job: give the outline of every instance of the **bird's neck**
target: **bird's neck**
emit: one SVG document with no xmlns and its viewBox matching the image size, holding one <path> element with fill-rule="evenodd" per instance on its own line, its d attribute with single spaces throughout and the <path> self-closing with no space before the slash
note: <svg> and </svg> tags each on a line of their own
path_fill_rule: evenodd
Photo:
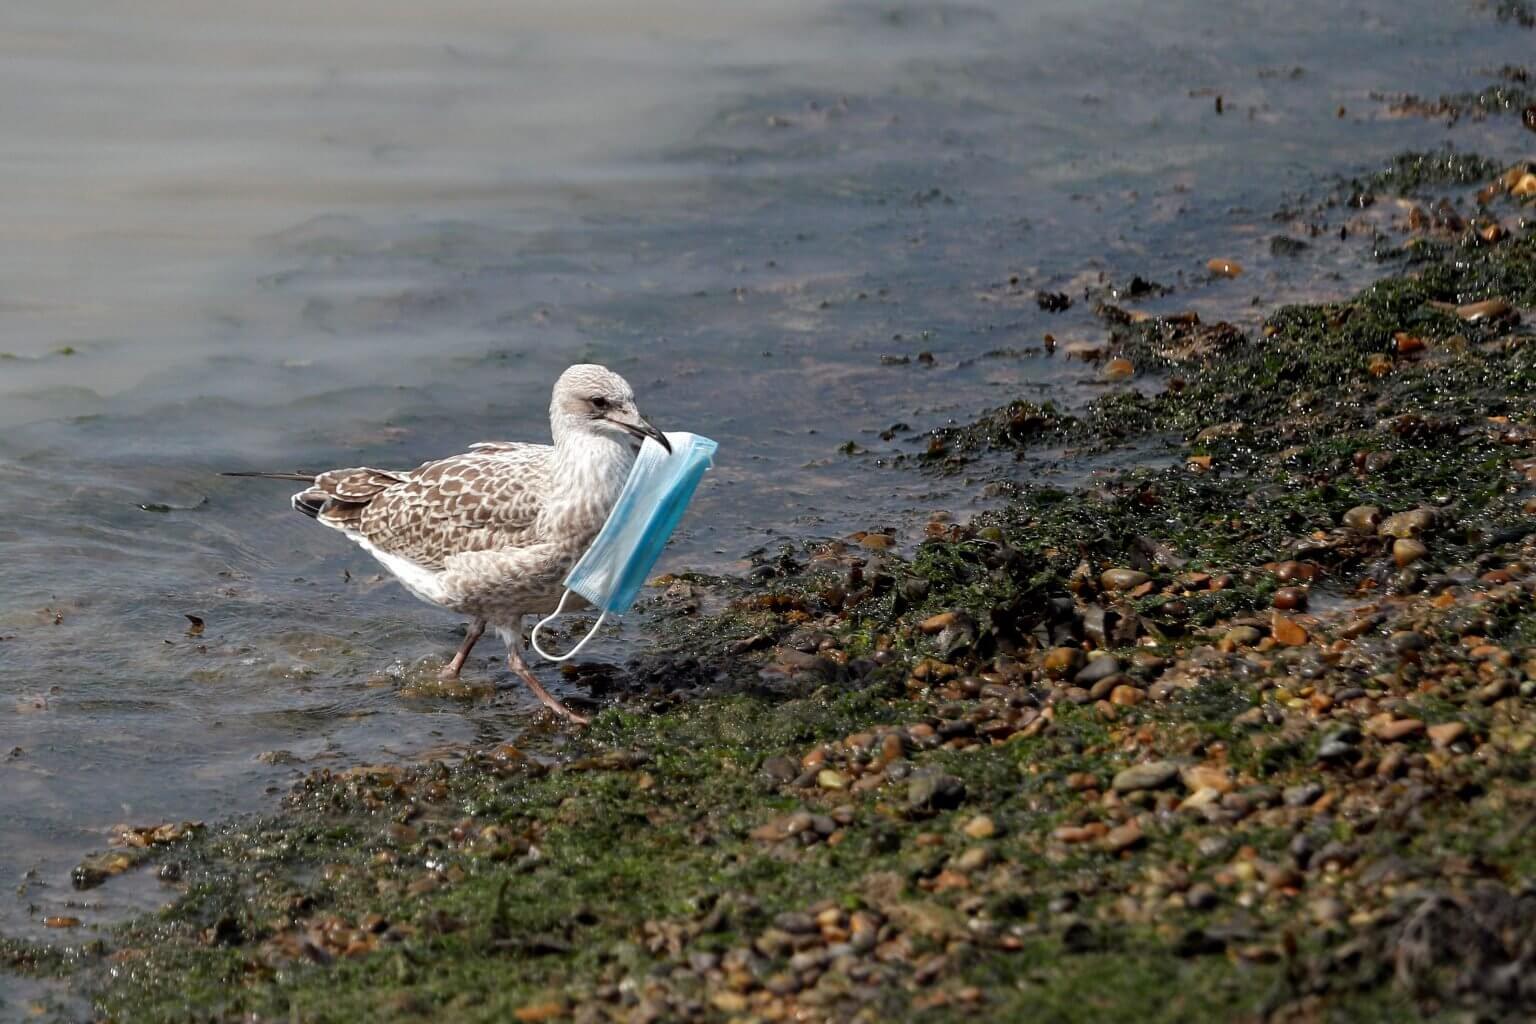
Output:
<svg viewBox="0 0 1536 1024">
<path fill-rule="evenodd" d="M 566 432 L 556 438 L 551 476 L 551 493 L 540 515 L 540 525 L 545 536 L 560 536 L 579 540 L 579 546 L 584 549 L 606 520 L 633 466 L 635 454 L 627 441 L 574 432 Z"/>
</svg>

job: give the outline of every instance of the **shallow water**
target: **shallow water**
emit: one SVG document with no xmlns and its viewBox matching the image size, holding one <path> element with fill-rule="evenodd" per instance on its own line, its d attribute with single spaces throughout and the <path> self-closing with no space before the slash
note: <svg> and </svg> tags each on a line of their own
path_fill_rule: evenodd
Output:
<svg viewBox="0 0 1536 1024">
<path fill-rule="evenodd" d="M 113 823 L 203 818 L 270 805 L 276 787 L 313 766 L 402 756 L 518 733 L 533 708 L 483 646 L 466 678 L 504 683 L 496 697 L 461 700 L 419 695 L 408 684 L 455 645 L 457 623 L 381 580 L 369 559 L 287 510 L 287 485 L 218 478 L 219 469 L 410 465 L 477 439 L 544 437 L 548 384 L 572 360 L 601 360 L 629 376 L 654 421 L 720 439 L 722 456 L 661 567 L 730 570 L 774 539 L 895 525 L 908 537 L 935 508 L 965 514 L 983 500 L 963 484 L 889 469 L 887 455 L 921 449 L 920 431 L 1019 394 L 1080 403 L 1101 387 L 1085 365 L 1039 352 L 1044 331 L 1068 343 L 1102 338 L 1084 302 L 1055 317 L 1036 308 L 1033 292 L 1143 276 L 1176 288 L 1158 303 L 1250 325 L 1277 300 L 1347 292 L 1374 272 L 1366 244 L 1321 241 L 1295 260 L 1269 254 L 1280 202 L 1405 149 L 1442 141 L 1511 156 L 1526 143 L 1511 121 L 1445 127 L 1389 116 L 1372 90 L 1436 93 L 1484 86 L 1490 69 L 1526 58 L 1532 38 L 1470 4 L 1213 2 L 731 3 L 673 0 L 637 6 L 612 0 L 404 2 L 136 3 L 132 16 L 102 0 L 12 0 L 0 16 L 0 122 L 6 126 L 0 239 L 0 860 L 0 932 L 39 934 L 49 912 L 100 920 L 161 898 L 149 879 L 73 894 L 67 872 Z M 643 617 L 593 652 L 617 660 L 644 638 Z M 1238 281 L 1207 281 L 1205 259 L 1219 254 L 1249 268 Z M 1028 471 L 1070 477 L 1084 468 L 1042 457 Z M 898 422 L 915 429 L 889 443 L 877 435 Z M 928 351 L 934 365 L 882 360 Z"/>
</svg>

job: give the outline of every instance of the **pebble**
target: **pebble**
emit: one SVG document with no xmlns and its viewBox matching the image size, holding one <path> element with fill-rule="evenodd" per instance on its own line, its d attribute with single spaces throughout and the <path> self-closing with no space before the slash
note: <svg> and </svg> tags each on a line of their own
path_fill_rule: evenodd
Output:
<svg viewBox="0 0 1536 1024">
<path fill-rule="evenodd" d="M 1233 841 L 1225 835 L 1208 835 L 1197 842 L 1197 849 L 1201 856 L 1207 859 L 1214 860 L 1224 858 L 1231 847 Z"/>
<path fill-rule="evenodd" d="M 1213 908 L 1220 901 L 1216 890 L 1211 886 L 1203 883 L 1199 883 L 1190 887 L 1183 897 L 1185 905 L 1188 909 L 1196 911 L 1204 911 Z"/>
<path fill-rule="evenodd" d="M 957 807 L 964 801 L 966 793 L 964 782 L 955 776 L 931 770 L 916 772 L 908 782 L 907 795 L 908 806 L 915 810 L 937 810 Z"/>
<path fill-rule="evenodd" d="M 925 619 L 918 625 L 918 629 L 925 634 L 936 634 L 960 621 L 960 617 L 958 613 L 951 611 L 937 614 Z"/>
<path fill-rule="evenodd" d="M 1146 699 L 1146 693 L 1137 687 L 1126 683 L 1114 687 L 1109 696 L 1110 703 L 1119 706 L 1133 706 L 1138 705 Z"/>
<path fill-rule="evenodd" d="M 1147 573 L 1125 568 L 1113 568 L 1101 574 L 1100 581 L 1103 588 L 1109 591 L 1123 591 L 1130 590 L 1150 581 L 1151 577 Z"/>
<path fill-rule="evenodd" d="M 1223 794 L 1232 790 L 1233 782 L 1230 772 L 1226 769 L 1207 765 L 1196 765 L 1182 768 L 1181 781 L 1185 788 L 1193 792 L 1209 789 Z"/>
<path fill-rule="evenodd" d="M 1296 587 L 1283 587 L 1276 591 L 1273 597 L 1273 606 L 1278 609 L 1290 611 L 1295 610 L 1303 610 L 1307 607 L 1308 594 L 1304 588 Z"/>
<path fill-rule="evenodd" d="M 1283 801 L 1287 806 L 1296 807 L 1308 806 L 1315 802 L 1324 793 L 1324 788 L 1320 783 L 1310 782 L 1287 787 L 1283 792 L 1282 797 Z"/>
<path fill-rule="evenodd" d="M 791 758 L 786 756 L 774 756 L 765 760 L 761 767 L 761 772 L 772 781 L 780 783 L 787 783 L 793 781 L 800 773 L 799 765 Z"/>
<path fill-rule="evenodd" d="M 1428 728 L 1426 732 L 1433 744 L 1439 748 L 1447 748 L 1466 736 L 1469 732 L 1468 726 L 1461 722 L 1446 722 Z"/>
<path fill-rule="evenodd" d="M 842 790 L 847 788 L 850 781 L 846 775 L 833 769 L 823 769 L 818 772 L 816 779 L 819 788 L 830 790 Z"/>
<path fill-rule="evenodd" d="M 1277 642 L 1286 646 L 1300 646 L 1306 644 L 1309 638 L 1306 629 L 1289 617 L 1284 615 L 1277 611 L 1273 614 L 1271 630 L 1272 634 Z"/>
<path fill-rule="evenodd" d="M 1099 838 L 1107 834 L 1109 830 L 1102 822 L 1093 822 L 1082 826 L 1062 826 L 1054 830 L 1053 835 L 1058 841 L 1071 844 L 1084 842 Z"/>
<path fill-rule="evenodd" d="M 1145 837 L 1140 824 L 1134 819 L 1127 823 L 1109 830 L 1104 837 L 1104 847 L 1112 852 L 1118 852 L 1136 847 L 1142 843 Z"/>
<path fill-rule="evenodd" d="M 981 840 L 992 838 L 997 835 L 998 830 L 996 824 L 992 818 L 986 815 L 979 815 L 966 822 L 962 829 L 965 835 L 971 838 Z"/>
<path fill-rule="evenodd" d="M 1410 538 L 1399 538 L 1394 541 L 1392 548 L 1393 561 L 1400 567 L 1405 567 L 1425 557 L 1428 553 L 1428 547 L 1420 541 Z"/>
<path fill-rule="evenodd" d="M 1262 640 L 1263 634 L 1258 628 L 1250 626 L 1235 626 L 1228 630 L 1221 642 L 1230 649 L 1252 646 Z"/>
<path fill-rule="evenodd" d="M 1170 761 L 1153 761 L 1133 766 L 1117 773 L 1112 782 L 1112 789 L 1118 793 L 1126 793 L 1159 789 L 1174 782 L 1180 776 L 1180 766 Z"/>
<path fill-rule="evenodd" d="M 1128 677 L 1123 674 L 1114 674 L 1095 682 L 1089 689 L 1089 698 L 1093 700 L 1108 699 L 1116 687 L 1128 682 Z"/>
<path fill-rule="evenodd" d="M 1354 507 L 1345 512 L 1342 518 L 1343 526 L 1362 531 L 1374 532 L 1382 520 L 1382 512 L 1377 506 L 1363 505 Z"/>
<path fill-rule="evenodd" d="M 1107 654 L 1089 658 L 1087 663 L 1074 677 L 1074 682 L 1079 685 L 1091 687 L 1095 683 L 1122 671 L 1122 664 L 1114 657 Z"/>
<path fill-rule="evenodd" d="M 1055 678 L 1063 678 L 1075 672 L 1082 663 L 1084 655 L 1080 648 L 1063 646 L 1054 648 L 1048 651 L 1042 663 L 1042 667 L 1048 677 Z"/>
<path fill-rule="evenodd" d="M 1317 752 L 1317 760 L 1322 761 L 1341 761 L 1351 759 L 1355 754 L 1355 748 L 1351 745 L 1338 740 L 1328 740 L 1321 744 Z"/>
<path fill-rule="evenodd" d="M 1308 582 L 1316 578 L 1320 571 L 1320 567 L 1316 563 L 1288 560 L 1277 565 L 1274 570 L 1277 578 L 1282 584 L 1289 584 L 1297 581 Z"/>
<path fill-rule="evenodd" d="M 1381 725 L 1375 730 L 1377 737 L 1387 742 L 1397 742 L 1421 735 L 1425 732 L 1425 725 L 1421 720 L 1412 718 L 1401 718 Z"/>
<path fill-rule="evenodd" d="M 1127 358 L 1116 358 L 1111 360 L 1105 365 L 1104 375 L 1108 380 L 1115 381 L 1126 380 L 1133 376 L 1135 371 L 1134 366 Z"/>
<path fill-rule="evenodd" d="M 816 921 L 810 914 L 796 911 L 789 911 L 778 914 L 774 919 L 773 923 L 775 927 L 789 934 L 813 934 L 819 931 Z"/>
<path fill-rule="evenodd" d="M 955 858 L 954 867 L 959 871 L 971 873 L 985 868 L 992 861 L 992 852 L 985 847 L 976 846 L 968 848 Z"/>
<path fill-rule="evenodd" d="M 1429 531 L 1435 526 L 1436 516 L 1432 510 L 1421 508 L 1394 514 L 1382 521 L 1376 530 L 1381 536 L 1403 539 L 1415 538 Z"/>
<path fill-rule="evenodd" d="M 1503 317 L 1513 311 L 1513 307 L 1508 301 L 1498 298 L 1467 304 L 1456 307 L 1456 314 L 1461 318 L 1470 322 L 1476 322 Z"/>
</svg>

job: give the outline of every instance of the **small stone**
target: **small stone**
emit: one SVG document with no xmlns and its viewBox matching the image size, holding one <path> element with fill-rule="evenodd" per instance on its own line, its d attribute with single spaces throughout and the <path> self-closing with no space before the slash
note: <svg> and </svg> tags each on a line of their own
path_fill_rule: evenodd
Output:
<svg viewBox="0 0 1536 1024">
<path fill-rule="evenodd" d="M 1382 520 L 1382 512 L 1377 506 L 1363 505 L 1354 507 L 1345 512 L 1342 518 L 1342 524 L 1349 528 L 1365 532 L 1375 532 Z"/>
<path fill-rule="evenodd" d="M 1110 359 L 1105 366 L 1104 375 L 1108 380 L 1117 381 L 1129 379 L 1134 375 L 1135 369 L 1130 360 L 1123 358 Z"/>
<path fill-rule="evenodd" d="M 1222 640 L 1222 644 L 1229 649 L 1252 646 L 1260 641 L 1264 635 L 1257 628 L 1250 626 L 1235 626 L 1228 630 Z"/>
<path fill-rule="evenodd" d="M 1123 770 L 1115 775 L 1112 785 L 1113 790 L 1118 793 L 1127 793 L 1139 791 L 1160 789 L 1174 782 L 1180 776 L 1180 766 L 1170 761 L 1154 761 L 1139 764 Z"/>
<path fill-rule="evenodd" d="M 778 914 L 773 920 L 773 925 L 780 930 L 793 935 L 801 935 L 817 933 L 819 929 L 817 922 L 810 914 L 797 911 L 789 911 Z"/>
<path fill-rule="evenodd" d="M 1146 573 L 1126 568 L 1113 568 L 1101 574 L 1100 581 L 1103 588 L 1109 591 L 1128 591 L 1150 581 L 1151 577 Z"/>
<path fill-rule="evenodd" d="M 1306 589 L 1299 587 L 1281 587 L 1274 595 L 1272 601 L 1274 608 L 1289 611 L 1306 609 L 1308 596 Z"/>
<path fill-rule="evenodd" d="M 1381 522 L 1376 531 L 1382 536 L 1403 539 L 1415 538 L 1432 530 L 1436 522 L 1436 513 L 1429 509 L 1420 508 L 1394 514 Z"/>
<path fill-rule="evenodd" d="M 1095 683 L 1118 673 L 1122 670 L 1121 664 L 1115 657 L 1106 655 L 1088 658 L 1087 664 L 1074 676 L 1074 682 L 1081 686 L 1090 687 Z"/>
<path fill-rule="evenodd" d="M 1231 773 L 1226 769 L 1209 765 L 1195 765 L 1181 769 L 1181 780 L 1185 788 L 1193 792 L 1205 789 L 1211 789 L 1221 793 L 1229 792 L 1234 787 Z"/>
<path fill-rule="evenodd" d="M 1481 687 L 1477 692 L 1477 698 L 1480 703 L 1491 704 L 1514 694 L 1518 690 L 1513 682 L 1505 677 L 1493 681 Z"/>
<path fill-rule="evenodd" d="M 750 1004 L 747 996 L 729 989 L 724 989 L 714 993 L 711 997 L 711 1003 L 720 1012 L 728 1014 L 739 1014 L 745 1012 Z"/>
<path fill-rule="evenodd" d="M 994 837 L 998 831 L 996 824 L 992 818 L 986 815 L 979 815 L 966 822 L 962 829 L 965 835 L 974 839 L 982 840 Z"/>
<path fill-rule="evenodd" d="M 1061 826 L 1053 831 L 1053 837 L 1062 842 L 1072 844 L 1085 842 L 1102 837 L 1108 833 L 1109 828 L 1100 822 L 1093 822 L 1082 826 Z"/>
<path fill-rule="evenodd" d="M 1226 856 L 1232 845 L 1232 840 L 1224 835 L 1209 835 L 1200 839 L 1197 844 L 1197 849 L 1201 856 L 1209 860 L 1217 860 Z"/>
<path fill-rule="evenodd" d="M 1114 689 L 1118 686 L 1128 682 L 1128 677 L 1123 674 L 1115 674 L 1094 682 L 1089 691 L 1089 698 L 1095 701 L 1108 698 Z"/>
<path fill-rule="evenodd" d="M 1118 852 L 1136 847 L 1143 842 L 1145 837 L 1140 825 L 1136 820 L 1132 820 L 1108 831 L 1103 840 L 1105 848 L 1113 852 Z"/>
<path fill-rule="evenodd" d="M 833 769 L 822 769 L 817 774 L 817 783 L 820 788 L 830 790 L 842 790 L 847 788 L 849 784 L 849 778 L 842 773 Z"/>
<path fill-rule="evenodd" d="M 1083 652 L 1077 647 L 1057 647 L 1048 651 L 1042 663 L 1042 667 L 1048 677 L 1055 678 L 1063 678 L 1075 672 L 1081 664 L 1083 659 Z"/>
<path fill-rule="evenodd" d="M 1320 745 L 1317 752 L 1317 760 L 1325 762 L 1352 760 L 1356 754 L 1355 747 L 1339 740 L 1327 740 Z"/>
<path fill-rule="evenodd" d="M 966 790 L 963 781 L 952 775 L 930 770 L 926 770 L 914 774 L 908 782 L 907 800 L 909 808 L 922 811 L 956 808 L 964 801 Z"/>
<path fill-rule="evenodd" d="M 1425 725 L 1422 720 L 1411 718 L 1401 718 L 1381 725 L 1375 731 L 1376 736 L 1380 739 L 1387 742 L 1398 742 L 1422 735 L 1425 731 Z"/>
<path fill-rule="evenodd" d="M 1133 706 L 1138 705 L 1146 699 L 1146 693 L 1135 685 L 1123 684 L 1114 687 L 1109 696 L 1110 703 L 1119 706 Z"/>
<path fill-rule="evenodd" d="M 1308 806 L 1316 801 L 1324 792 L 1324 788 L 1320 783 L 1310 782 L 1287 787 L 1283 792 L 1282 797 L 1283 801 L 1287 806 L 1296 807 Z"/>
<path fill-rule="evenodd" d="M 1197 883 L 1189 888 L 1184 895 L 1184 903 L 1188 909 L 1196 911 L 1204 911 L 1213 908 L 1219 901 L 1219 897 L 1215 890 L 1212 886 L 1202 883 Z"/>
<path fill-rule="evenodd" d="M 936 634 L 957 623 L 960 617 L 956 612 L 950 611 L 937 614 L 925 619 L 918 625 L 918 629 L 925 634 Z"/>
<path fill-rule="evenodd" d="M 1277 611 L 1272 616 L 1271 632 L 1277 642 L 1286 646 L 1300 646 L 1306 644 L 1309 638 L 1306 629 L 1289 617 Z"/>
<path fill-rule="evenodd" d="M 984 868 L 991 862 L 992 854 L 990 850 L 985 847 L 970 847 L 956 857 L 954 863 L 955 869 L 967 873 L 972 873 Z"/>
<path fill-rule="evenodd" d="M 1468 726 L 1461 722 L 1447 722 L 1430 727 L 1426 731 L 1432 743 L 1438 748 L 1447 748 L 1466 736 L 1469 732 Z"/>
<path fill-rule="evenodd" d="M 800 773 L 799 765 L 791 758 L 781 755 L 768 758 L 763 763 L 760 770 L 771 781 L 783 784 L 793 781 Z"/>
<path fill-rule="evenodd" d="M 1513 306 L 1505 300 L 1500 298 L 1495 298 L 1467 304 L 1456 307 L 1456 314 L 1461 318 L 1469 322 L 1477 322 L 1502 318 L 1513 312 Z"/>
<path fill-rule="evenodd" d="M 1399 538 L 1394 541 L 1392 548 L 1393 561 L 1400 567 L 1405 567 L 1425 557 L 1428 553 L 1428 547 L 1420 541 L 1412 538 Z"/>
</svg>

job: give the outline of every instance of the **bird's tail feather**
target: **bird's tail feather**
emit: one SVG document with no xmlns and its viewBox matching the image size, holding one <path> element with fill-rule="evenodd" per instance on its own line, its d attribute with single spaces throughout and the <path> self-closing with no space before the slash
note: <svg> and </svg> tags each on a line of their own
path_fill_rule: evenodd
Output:
<svg viewBox="0 0 1536 1024">
<path fill-rule="evenodd" d="M 314 483 L 318 475 L 314 473 L 294 472 L 229 471 L 218 474 L 227 477 L 255 478 L 301 482 L 310 484 Z"/>
</svg>

